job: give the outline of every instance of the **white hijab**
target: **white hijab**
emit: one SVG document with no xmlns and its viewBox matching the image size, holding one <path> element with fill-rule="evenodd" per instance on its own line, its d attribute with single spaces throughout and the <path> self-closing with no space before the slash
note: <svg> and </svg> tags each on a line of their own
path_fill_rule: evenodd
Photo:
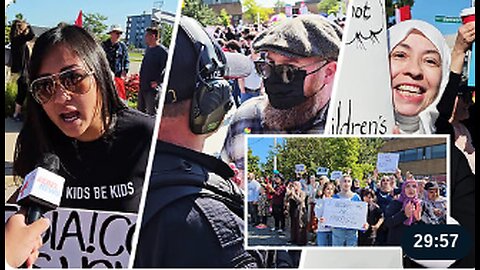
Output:
<svg viewBox="0 0 480 270">
<path fill-rule="evenodd" d="M 451 56 L 451 51 L 446 42 L 443 36 L 439 30 L 430 24 L 423 21 L 415 20 L 407 20 L 399 23 L 391 27 L 388 32 L 389 36 L 389 50 L 390 52 L 402 41 L 409 35 L 412 30 L 418 30 L 434 44 L 440 54 L 442 62 L 442 78 L 439 90 L 436 99 L 417 116 L 410 117 L 395 113 L 395 117 L 402 133 L 430 134 L 435 133 L 435 122 L 439 115 L 439 113 L 436 107 L 442 96 L 449 79 Z"/>
</svg>

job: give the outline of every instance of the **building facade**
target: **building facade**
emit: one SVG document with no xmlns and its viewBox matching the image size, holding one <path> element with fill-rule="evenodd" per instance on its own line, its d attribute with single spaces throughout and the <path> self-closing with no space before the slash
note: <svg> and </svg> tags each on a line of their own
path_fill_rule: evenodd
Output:
<svg viewBox="0 0 480 270">
<path fill-rule="evenodd" d="M 221 9 L 225 9 L 227 13 L 231 16 L 231 24 L 233 25 L 237 25 L 241 22 L 242 18 L 242 5 L 240 0 L 203 0 L 202 2 L 214 10 L 216 14 L 220 14 Z"/>
<path fill-rule="evenodd" d="M 430 179 L 442 182 L 446 180 L 447 166 L 447 143 L 446 138 L 434 137 L 429 138 L 396 138 L 388 140 L 381 149 L 381 152 L 400 153 L 399 167 L 402 171 L 402 175 L 408 171 L 412 173 L 416 178 L 429 177 Z"/>
<path fill-rule="evenodd" d="M 156 27 L 161 23 L 165 23 L 173 25 L 175 20 L 175 14 L 174 14 L 156 9 L 152 9 L 152 14 L 147 14 L 127 16 L 126 39 L 127 47 L 132 45 L 136 48 L 146 48 L 145 39 L 144 41 L 145 32 L 146 27 Z"/>
<path fill-rule="evenodd" d="M 152 26 L 152 14 L 144 14 L 140 15 L 135 15 L 129 16 L 127 17 L 126 38 L 127 47 L 132 45 L 136 48 L 144 48 L 146 47 L 144 38 L 145 30 L 148 27 Z"/>
</svg>

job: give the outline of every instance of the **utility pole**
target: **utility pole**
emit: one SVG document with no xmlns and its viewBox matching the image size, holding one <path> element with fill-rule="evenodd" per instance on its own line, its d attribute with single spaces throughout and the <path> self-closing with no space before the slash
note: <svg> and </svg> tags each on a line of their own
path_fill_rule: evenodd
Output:
<svg viewBox="0 0 480 270">
<path fill-rule="evenodd" d="M 160 31 L 160 43 L 163 43 L 163 28 L 161 24 L 162 20 L 162 9 L 164 4 L 164 0 L 158 0 L 153 2 L 152 14 L 152 18 L 153 20 L 154 16 L 159 20 L 157 22 L 156 20 L 157 25 L 157 29 L 158 27 Z"/>
<path fill-rule="evenodd" d="M 277 157 L 276 152 L 275 152 L 274 157 L 274 171 L 277 170 Z M 277 151 L 276 150 L 277 143 L 277 139 L 275 136 L 274 139 L 274 151 Z"/>
</svg>

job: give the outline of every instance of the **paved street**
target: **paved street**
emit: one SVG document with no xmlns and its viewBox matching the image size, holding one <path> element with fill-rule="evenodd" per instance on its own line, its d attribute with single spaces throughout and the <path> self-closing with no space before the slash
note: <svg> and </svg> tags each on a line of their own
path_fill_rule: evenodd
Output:
<svg viewBox="0 0 480 270">
<path fill-rule="evenodd" d="M 286 223 L 286 229 L 284 232 L 270 231 L 274 226 L 274 220 L 272 216 L 267 219 L 268 227 L 264 229 L 258 229 L 250 224 L 248 226 L 248 234 L 247 239 L 249 247 L 262 246 L 284 247 L 297 246 L 289 242 L 290 238 L 290 232 L 289 230 L 290 226 L 290 222 L 287 216 Z M 308 246 L 312 246 L 315 244 L 309 240 Z M 309 234 L 307 239 L 312 240 L 312 234 Z"/>
</svg>

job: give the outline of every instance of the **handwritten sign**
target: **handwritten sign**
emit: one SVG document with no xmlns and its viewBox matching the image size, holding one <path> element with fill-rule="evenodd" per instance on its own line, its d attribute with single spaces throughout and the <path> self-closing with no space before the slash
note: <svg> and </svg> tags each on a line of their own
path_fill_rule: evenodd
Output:
<svg viewBox="0 0 480 270">
<path fill-rule="evenodd" d="M 401 156 L 397 153 L 378 153 L 377 160 L 377 168 L 378 172 L 383 173 L 395 173 L 398 167 L 399 160 L 399 156 Z"/>
<path fill-rule="evenodd" d="M 131 242 L 136 222 L 137 214 L 113 212 L 96 211 L 77 209 L 58 208 L 55 210 L 47 213 L 46 217 L 50 219 L 51 225 L 43 237 L 43 243 L 38 260 L 34 263 L 36 267 L 45 268 L 92 268 L 96 267 L 105 268 L 127 268 L 131 250 Z M 15 205 L 5 205 L 5 220 L 17 210 Z"/>
<path fill-rule="evenodd" d="M 305 172 L 306 168 L 307 167 L 303 164 L 296 164 L 295 167 L 295 172 L 298 173 Z"/>
<path fill-rule="evenodd" d="M 325 167 L 321 167 L 317 168 L 317 175 L 320 176 L 327 176 L 329 172 L 329 169 Z"/>
<path fill-rule="evenodd" d="M 332 199 L 330 200 L 324 200 L 324 210 L 323 215 L 325 219 L 325 225 L 327 226 L 339 228 L 357 229 L 359 230 L 363 229 L 364 224 L 368 222 L 366 221 L 367 213 L 367 203 L 363 202 L 359 202 L 342 199 Z"/>
<path fill-rule="evenodd" d="M 342 171 L 332 171 L 330 178 L 331 180 L 335 180 L 340 179 L 343 175 Z"/>
<path fill-rule="evenodd" d="M 348 5 L 345 29 L 338 61 L 339 65 L 335 77 L 326 126 L 325 134 L 347 134 L 362 135 L 367 134 L 378 135 L 391 133 L 395 124 L 394 119 L 389 63 L 385 8 L 384 0 L 351 0 Z"/>
</svg>

